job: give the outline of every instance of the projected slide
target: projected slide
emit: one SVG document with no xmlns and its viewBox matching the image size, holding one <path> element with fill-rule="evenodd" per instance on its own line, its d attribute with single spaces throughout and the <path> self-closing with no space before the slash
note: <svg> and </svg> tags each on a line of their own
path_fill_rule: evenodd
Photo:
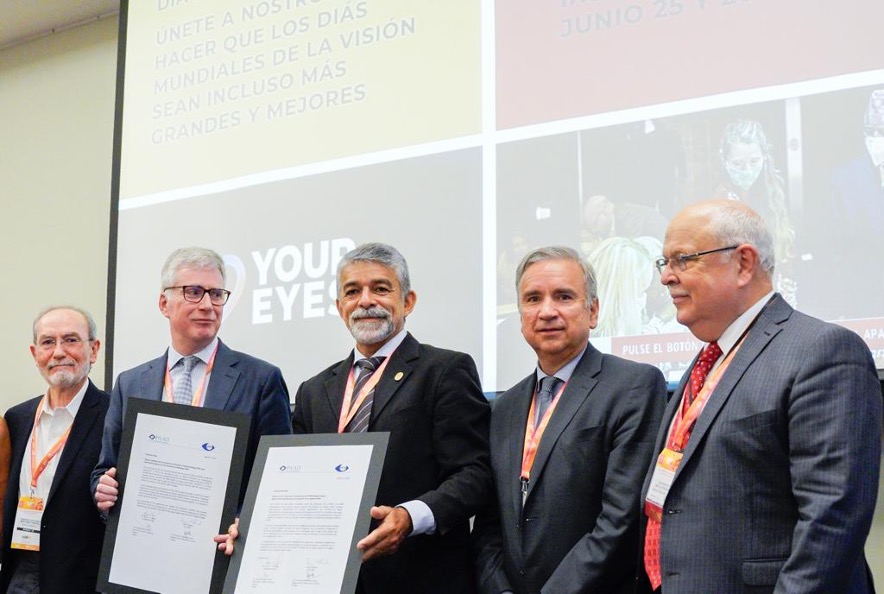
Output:
<svg viewBox="0 0 884 594">
<path fill-rule="evenodd" d="M 531 371 L 536 358 L 521 336 L 514 280 L 515 264 L 532 247 L 559 243 L 576 248 L 599 274 L 600 320 L 590 339 L 600 350 L 657 365 L 676 382 L 701 346 L 675 319 L 675 310 L 654 268 L 668 220 L 684 205 L 713 196 L 745 201 L 765 217 L 775 239 L 775 288 L 796 308 L 858 331 L 884 369 L 884 274 L 875 263 L 884 245 L 884 62 L 879 33 L 867 24 L 884 20 L 884 2 L 860 0 L 846 10 L 823 0 L 498 0 L 367 0 L 153 1 L 124 3 L 123 97 L 117 130 L 120 150 L 112 374 L 156 356 L 169 343 L 166 321 L 157 310 L 160 267 L 169 251 L 188 244 L 210 247 L 225 255 L 231 292 L 220 335 L 229 345 L 280 365 L 291 389 L 345 355 L 354 343 L 335 312 L 335 266 L 343 253 L 366 240 L 395 244 L 408 259 L 419 302 L 406 325 L 421 341 L 470 353 L 477 361 L 486 393 L 506 389 Z"/>
</svg>

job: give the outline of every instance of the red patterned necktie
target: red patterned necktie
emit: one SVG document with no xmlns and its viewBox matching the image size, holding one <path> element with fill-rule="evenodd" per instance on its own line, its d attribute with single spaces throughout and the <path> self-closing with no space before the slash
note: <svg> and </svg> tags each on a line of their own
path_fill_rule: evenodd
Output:
<svg viewBox="0 0 884 594">
<path fill-rule="evenodd" d="M 713 341 L 705 347 L 693 368 L 690 375 L 688 389 L 684 399 L 683 409 L 685 412 L 695 398 L 701 391 L 709 372 L 723 352 L 717 342 Z M 660 559 L 660 537 L 661 523 L 653 518 L 649 517 L 646 532 L 644 550 L 644 562 L 646 571 L 653 589 L 655 590 L 661 586 L 662 582 Z"/>
</svg>

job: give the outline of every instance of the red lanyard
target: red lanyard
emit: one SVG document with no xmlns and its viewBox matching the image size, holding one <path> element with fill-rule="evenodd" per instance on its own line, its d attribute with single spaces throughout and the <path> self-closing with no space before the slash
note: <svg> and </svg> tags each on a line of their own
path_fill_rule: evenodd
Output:
<svg viewBox="0 0 884 594">
<path fill-rule="evenodd" d="M 704 384 L 699 393 L 685 412 L 684 407 L 680 405 L 667 443 L 668 448 L 677 452 L 683 452 L 695 423 L 705 407 L 710 397 L 742 343 L 742 338 L 739 343 L 727 354 L 721 364 L 711 375 Z M 682 396 L 683 402 L 690 388 L 690 382 L 689 380 Z"/>
<path fill-rule="evenodd" d="M 534 425 L 536 397 L 532 398 L 532 402 L 529 410 L 523 447 L 523 456 L 520 477 L 524 483 L 530 480 L 530 473 L 543 435 L 553 412 L 567 384 L 565 381 L 556 393 L 553 399 L 536 429 Z"/>
<path fill-rule="evenodd" d="M 391 357 L 388 355 L 362 388 L 357 396 L 355 401 L 351 402 L 355 385 L 355 378 L 354 367 L 350 370 L 342 404 L 341 413 L 339 420 L 338 433 L 343 433 L 346 427 L 352 419 L 367 396 L 375 387 L 380 380 L 383 372 Z"/>
<path fill-rule="evenodd" d="M 205 372 L 197 388 L 193 394 L 191 406 L 200 407 L 203 401 L 203 392 L 206 381 L 212 370 L 220 342 L 214 350 L 210 358 Z M 172 381 L 168 365 L 165 374 L 165 400 L 170 403 L 174 403 L 174 395 Z"/>
<path fill-rule="evenodd" d="M 30 455 L 31 471 L 31 481 L 30 483 L 32 491 L 36 490 L 38 479 L 49 463 L 58 453 L 64 446 L 68 438 L 72 428 L 72 423 L 54 445 L 47 452 L 38 464 L 36 460 L 37 440 L 38 424 L 46 397 L 44 396 L 39 405 L 35 414 L 34 427 L 31 438 L 31 451 Z"/>
</svg>

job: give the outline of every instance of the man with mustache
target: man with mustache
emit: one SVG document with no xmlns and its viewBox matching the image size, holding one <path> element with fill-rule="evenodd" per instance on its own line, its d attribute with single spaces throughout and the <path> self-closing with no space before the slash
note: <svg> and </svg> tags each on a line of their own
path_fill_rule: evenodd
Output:
<svg viewBox="0 0 884 594">
<path fill-rule="evenodd" d="M 388 244 L 370 243 L 359 246 L 344 256 L 338 267 L 338 312 L 357 343 L 351 355 L 303 383 L 298 391 L 291 423 L 295 434 L 374 431 L 391 433 L 372 518 L 372 531 L 356 545 L 364 556 L 356 592 L 363 594 L 458 594 L 475 592 L 469 542 L 469 520 L 484 503 L 491 490 L 487 442 L 489 407 L 482 393 L 475 364 L 468 355 L 419 343 L 404 328 L 405 320 L 415 307 L 416 293 L 411 290 L 407 264 L 401 254 Z"/>
<path fill-rule="evenodd" d="M 103 423 L 108 406 L 108 394 L 98 389 L 87 377 L 100 349 L 95 323 L 89 313 L 76 307 L 52 307 L 42 312 L 33 323 L 33 343 L 30 350 L 38 369 L 48 385 L 46 393 L 9 409 L 6 414 L 12 446 L 10 477 L 5 494 L 3 522 L 3 562 L 0 571 L 0 592 L 93 593 L 95 589 L 105 525 L 96 512 L 89 494 L 90 475 L 100 452 Z"/>
<path fill-rule="evenodd" d="M 169 321 L 170 347 L 158 358 L 121 373 L 115 384 L 105 425 L 101 455 L 93 475 L 92 489 L 98 509 L 105 512 L 115 505 L 118 495 L 118 484 L 115 478 L 123 421 L 128 398 L 142 398 L 244 413 L 251 418 L 249 439 L 245 457 L 244 474 L 239 501 L 243 499 L 260 436 L 290 434 L 288 391 L 279 368 L 249 355 L 232 350 L 217 337 L 225 304 L 230 294 L 225 288 L 225 265 L 220 255 L 208 248 L 190 247 L 176 250 L 166 259 L 161 275 L 161 288 L 158 305 L 161 312 Z"/>
</svg>

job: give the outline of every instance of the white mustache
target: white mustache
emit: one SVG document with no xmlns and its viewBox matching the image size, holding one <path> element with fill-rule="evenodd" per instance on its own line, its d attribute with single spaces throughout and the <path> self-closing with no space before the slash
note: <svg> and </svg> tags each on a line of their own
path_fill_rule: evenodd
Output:
<svg viewBox="0 0 884 594">
<path fill-rule="evenodd" d="M 351 313 L 350 318 L 351 322 L 361 319 L 370 318 L 376 318 L 391 319 L 391 314 L 385 309 L 378 306 L 367 308 L 358 308 Z"/>
<path fill-rule="evenodd" d="M 72 360 L 67 360 L 63 361 L 50 363 L 46 366 L 50 370 L 60 366 L 74 366 L 77 364 Z"/>
</svg>

